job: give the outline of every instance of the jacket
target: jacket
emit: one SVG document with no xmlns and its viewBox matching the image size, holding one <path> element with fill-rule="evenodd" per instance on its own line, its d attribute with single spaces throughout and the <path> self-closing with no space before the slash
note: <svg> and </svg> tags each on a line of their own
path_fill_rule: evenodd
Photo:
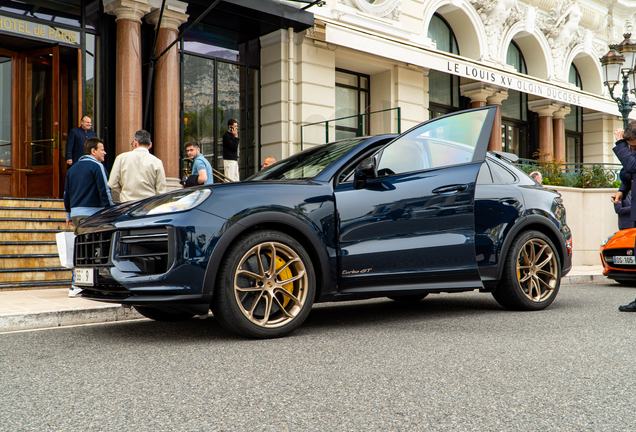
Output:
<svg viewBox="0 0 636 432">
<path fill-rule="evenodd" d="M 84 216 L 91 215 L 103 208 L 114 204 L 107 184 L 108 180 L 108 175 L 102 163 L 98 162 L 93 156 L 86 155 L 82 157 L 68 169 L 66 177 L 64 196 L 64 204 L 68 219 L 74 216 Z"/>
</svg>

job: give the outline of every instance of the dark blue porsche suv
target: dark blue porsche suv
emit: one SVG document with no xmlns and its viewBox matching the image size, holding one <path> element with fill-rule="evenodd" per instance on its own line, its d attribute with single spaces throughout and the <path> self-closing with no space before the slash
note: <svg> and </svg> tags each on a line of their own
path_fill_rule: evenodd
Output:
<svg viewBox="0 0 636 432">
<path fill-rule="evenodd" d="M 484 107 L 456 113 L 427 121 L 398 136 L 390 135 L 348 139 L 312 148 L 276 163 L 245 181 L 185 189 L 100 211 L 78 227 L 75 248 L 74 284 L 82 289 L 81 297 L 133 306 L 144 316 L 158 321 L 179 321 L 211 312 L 224 327 L 238 334 L 258 339 L 285 336 L 302 324 L 315 302 L 388 297 L 397 301 L 419 301 L 430 293 L 478 290 L 491 293 L 502 306 L 516 310 L 540 310 L 550 305 L 557 295 L 562 277 L 572 268 L 571 234 L 565 220 L 565 211 L 559 193 L 543 188 L 510 163 L 516 156 L 497 152 L 486 153 L 497 107 Z"/>
</svg>

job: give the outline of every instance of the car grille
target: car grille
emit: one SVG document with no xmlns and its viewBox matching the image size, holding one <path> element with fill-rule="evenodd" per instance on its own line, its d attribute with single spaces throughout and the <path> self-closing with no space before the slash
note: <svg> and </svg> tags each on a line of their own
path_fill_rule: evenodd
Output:
<svg viewBox="0 0 636 432">
<path fill-rule="evenodd" d="M 634 253 L 634 248 L 619 248 L 617 249 L 609 249 L 603 250 L 603 257 L 608 266 L 616 269 L 629 270 L 636 270 L 636 265 L 622 264 L 614 264 L 613 259 L 614 256 L 629 256 Z"/>
<path fill-rule="evenodd" d="M 117 247 L 114 258 L 118 261 L 130 261 L 144 274 L 158 274 L 165 273 L 169 267 L 169 240 L 170 234 L 168 228 L 164 227 L 156 228 L 122 231 L 118 232 L 117 243 Z"/>
<path fill-rule="evenodd" d="M 112 232 L 101 232 L 99 233 L 91 233 L 78 235 L 75 242 L 75 265 L 79 267 L 91 266 L 91 267 L 107 265 L 109 261 Z"/>
</svg>

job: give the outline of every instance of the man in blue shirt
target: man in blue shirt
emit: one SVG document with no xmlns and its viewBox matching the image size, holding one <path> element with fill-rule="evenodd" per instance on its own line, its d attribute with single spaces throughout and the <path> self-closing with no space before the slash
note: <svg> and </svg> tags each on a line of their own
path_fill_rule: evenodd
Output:
<svg viewBox="0 0 636 432">
<path fill-rule="evenodd" d="M 202 155 L 199 144 L 195 141 L 191 141 L 186 144 L 186 151 L 189 158 L 193 160 L 192 171 L 192 175 L 198 175 L 197 184 L 206 184 L 204 185 L 214 184 L 212 167 L 208 160 Z"/>
<path fill-rule="evenodd" d="M 73 129 L 69 132 L 66 144 L 65 156 L 67 164 L 70 166 L 78 161 L 84 154 L 84 143 L 89 138 L 97 137 L 97 134 L 91 130 L 92 124 L 92 118 L 86 115 L 81 118 L 81 126 Z"/>
<path fill-rule="evenodd" d="M 108 175 L 102 163 L 106 154 L 102 140 L 96 137 L 87 139 L 84 145 L 85 155 L 79 158 L 78 162 L 72 165 L 67 172 L 65 185 L 64 202 L 67 224 L 77 227 L 82 221 L 105 207 L 113 205 L 112 199 L 108 185 Z"/>
</svg>

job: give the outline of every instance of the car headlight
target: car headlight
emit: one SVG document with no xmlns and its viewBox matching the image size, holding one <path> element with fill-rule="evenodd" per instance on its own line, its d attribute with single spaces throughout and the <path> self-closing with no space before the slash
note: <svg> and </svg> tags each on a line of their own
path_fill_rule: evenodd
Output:
<svg viewBox="0 0 636 432">
<path fill-rule="evenodd" d="M 601 243 L 601 247 L 605 246 L 613 237 L 616 233 L 614 233 L 608 237 Z"/>
<path fill-rule="evenodd" d="M 201 189 L 191 190 L 185 189 L 163 195 L 144 204 L 132 211 L 130 215 L 134 217 L 179 212 L 190 210 L 196 207 L 206 200 L 212 193 L 212 189 Z"/>
</svg>

